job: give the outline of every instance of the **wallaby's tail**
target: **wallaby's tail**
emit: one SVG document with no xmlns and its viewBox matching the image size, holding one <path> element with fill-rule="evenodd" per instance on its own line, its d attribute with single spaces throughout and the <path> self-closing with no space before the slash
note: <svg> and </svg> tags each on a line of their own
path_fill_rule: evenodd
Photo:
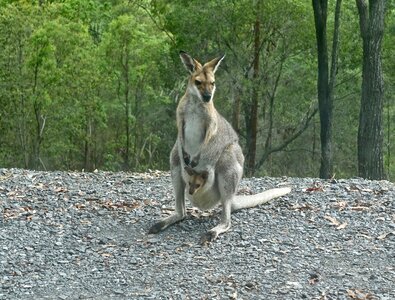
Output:
<svg viewBox="0 0 395 300">
<path fill-rule="evenodd" d="M 282 196 L 289 193 L 292 189 L 289 187 L 286 187 L 282 188 L 276 188 L 265 191 L 264 192 L 253 195 L 239 195 L 235 196 L 234 200 L 232 203 L 232 211 L 234 211 L 245 208 L 249 208 L 254 207 L 258 205 L 266 203 L 270 201 L 275 198 Z"/>
</svg>

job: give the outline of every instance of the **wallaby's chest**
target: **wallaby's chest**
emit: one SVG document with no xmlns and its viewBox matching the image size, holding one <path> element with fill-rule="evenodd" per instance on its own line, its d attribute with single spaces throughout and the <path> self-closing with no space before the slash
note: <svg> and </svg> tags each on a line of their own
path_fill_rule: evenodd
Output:
<svg viewBox="0 0 395 300">
<path fill-rule="evenodd" d="M 189 155 L 193 156 L 199 152 L 202 143 L 204 139 L 205 131 L 205 124 L 203 120 L 199 115 L 195 114 L 191 114 L 184 119 L 184 149 Z"/>
<path fill-rule="evenodd" d="M 206 108 L 199 102 L 192 98 L 193 99 L 188 99 L 187 103 L 184 107 L 181 118 L 182 118 L 183 128 L 183 149 L 192 157 L 198 154 L 204 141 L 208 124 L 210 121 L 210 117 Z"/>
</svg>

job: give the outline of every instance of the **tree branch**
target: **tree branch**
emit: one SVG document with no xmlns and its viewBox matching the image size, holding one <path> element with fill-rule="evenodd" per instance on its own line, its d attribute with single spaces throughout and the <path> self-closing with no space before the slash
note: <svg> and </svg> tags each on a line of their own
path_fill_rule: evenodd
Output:
<svg viewBox="0 0 395 300">
<path fill-rule="evenodd" d="M 311 104 L 309 109 L 304 117 L 300 120 L 299 125 L 299 129 L 296 130 L 293 135 L 286 139 L 280 144 L 276 146 L 270 148 L 266 150 L 257 164 L 255 169 L 259 169 L 263 164 L 266 160 L 272 153 L 280 151 L 284 149 L 292 142 L 302 134 L 308 127 L 310 123 L 310 122 L 317 112 L 318 110 L 318 103 L 315 99 Z"/>
<path fill-rule="evenodd" d="M 330 72 L 329 87 L 329 91 L 330 95 L 333 95 L 333 90 L 335 85 L 337 69 L 337 63 L 339 43 L 339 36 L 340 18 L 341 4 L 342 0 L 336 0 L 335 16 L 334 29 L 332 47 L 331 67 Z"/>
</svg>

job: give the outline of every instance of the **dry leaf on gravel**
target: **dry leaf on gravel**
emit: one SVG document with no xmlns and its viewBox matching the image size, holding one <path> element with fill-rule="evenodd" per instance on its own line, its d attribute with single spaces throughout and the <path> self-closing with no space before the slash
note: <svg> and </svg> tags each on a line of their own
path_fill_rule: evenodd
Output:
<svg viewBox="0 0 395 300">
<path fill-rule="evenodd" d="M 332 226 L 336 226 L 336 229 L 340 230 L 345 228 L 348 224 L 347 222 L 342 223 L 340 222 L 335 218 L 328 215 L 324 216 L 324 218 L 330 222 Z"/>
<path fill-rule="evenodd" d="M 102 207 L 109 210 L 119 210 L 130 211 L 139 208 L 141 205 L 142 204 L 136 201 L 131 202 L 127 201 L 122 201 L 116 202 L 111 200 L 107 200 L 105 201 L 100 203 L 101 207 Z"/>
<path fill-rule="evenodd" d="M 339 211 L 340 211 L 344 210 L 347 206 L 347 202 L 345 201 L 340 201 L 336 203 L 333 205 L 336 209 L 337 207 Z"/>
<path fill-rule="evenodd" d="M 66 189 L 68 188 L 62 187 L 56 187 L 54 191 L 58 193 L 65 192 L 69 191 Z"/>
<path fill-rule="evenodd" d="M 325 215 L 324 218 L 329 221 L 330 221 L 331 225 L 336 226 L 340 226 L 341 224 L 337 219 L 328 215 Z"/>
<path fill-rule="evenodd" d="M 370 208 L 366 206 L 353 206 L 355 207 L 350 207 L 351 210 L 360 211 L 368 210 Z"/>
<path fill-rule="evenodd" d="M 322 192 L 324 191 L 324 187 L 323 186 L 316 183 L 313 186 L 308 188 L 304 189 L 305 192 Z"/>
<path fill-rule="evenodd" d="M 349 289 L 347 290 L 347 294 L 351 299 L 360 300 L 377 300 L 378 298 L 374 296 L 374 295 L 370 293 L 366 293 L 362 291 L 355 289 L 353 290 Z"/>
<path fill-rule="evenodd" d="M 315 211 L 320 209 L 316 208 L 309 204 L 292 204 L 291 207 L 292 210 L 303 211 L 307 210 L 311 210 Z"/>
<path fill-rule="evenodd" d="M 312 273 L 312 275 L 311 273 L 308 281 L 310 285 L 313 285 L 318 283 L 320 279 L 320 278 L 319 274 Z"/>
<path fill-rule="evenodd" d="M 386 239 L 388 235 L 392 234 L 395 235 L 395 231 L 390 232 L 384 233 L 378 236 L 377 239 L 380 240 Z"/>
<path fill-rule="evenodd" d="M 348 191 L 352 191 L 367 192 L 373 192 L 373 190 L 371 189 L 361 187 L 363 186 L 355 185 L 349 185 L 351 186 L 344 188 Z"/>
<path fill-rule="evenodd" d="M 202 211 L 198 209 L 194 208 L 188 208 L 187 211 L 189 211 L 191 215 L 192 216 L 199 219 L 200 218 L 208 217 L 212 215 L 212 211 Z"/>
<path fill-rule="evenodd" d="M 348 224 L 349 223 L 345 222 L 340 225 L 335 228 L 339 230 L 346 228 L 346 227 Z"/>
</svg>

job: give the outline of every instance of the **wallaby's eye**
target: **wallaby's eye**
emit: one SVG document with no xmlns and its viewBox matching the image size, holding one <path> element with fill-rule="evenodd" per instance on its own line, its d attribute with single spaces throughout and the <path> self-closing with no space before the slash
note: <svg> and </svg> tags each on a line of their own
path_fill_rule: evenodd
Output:
<svg viewBox="0 0 395 300">
<path fill-rule="evenodd" d="M 200 84 L 201 86 L 201 81 L 197 80 L 195 80 L 195 85 L 199 86 Z"/>
<path fill-rule="evenodd" d="M 199 189 L 200 188 L 200 184 L 196 184 L 196 189 Z"/>
</svg>

